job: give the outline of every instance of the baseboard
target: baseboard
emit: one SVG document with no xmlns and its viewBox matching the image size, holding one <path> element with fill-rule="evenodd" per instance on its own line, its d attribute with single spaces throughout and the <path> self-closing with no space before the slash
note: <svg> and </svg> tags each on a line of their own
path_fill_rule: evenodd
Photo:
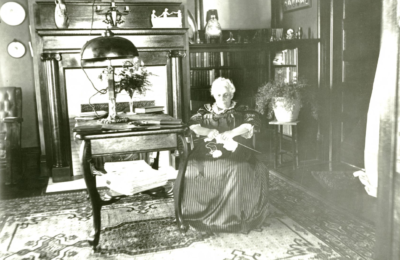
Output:
<svg viewBox="0 0 400 260">
<path fill-rule="evenodd" d="M 71 181 L 72 179 L 71 172 L 71 168 L 67 166 L 68 167 L 53 167 L 52 170 L 52 175 L 53 182 L 62 182 Z"/>
<path fill-rule="evenodd" d="M 41 152 L 39 147 L 25 147 L 21 149 L 23 161 L 22 164 L 23 177 L 34 177 L 45 176 L 47 175 L 43 175 L 41 171 L 43 167 L 41 167 Z"/>
</svg>

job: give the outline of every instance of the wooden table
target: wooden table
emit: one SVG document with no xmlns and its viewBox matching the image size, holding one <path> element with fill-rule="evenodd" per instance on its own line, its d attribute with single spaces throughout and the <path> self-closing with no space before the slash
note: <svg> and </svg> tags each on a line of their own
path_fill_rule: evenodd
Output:
<svg viewBox="0 0 400 260">
<path fill-rule="evenodd" d="M 101 130 L 81 131 L 78 129 L 74 129 L 76 139 L 82 140 L 80 151 L 80 157 L 81 167 L 91 202 L 93 214 L 93 230 L 89 238 L 89 244 L 95 248 L 98 244 L 100 239 L 101 219 L 101 210 L 102 206 L 111 204 L 118 200 L 121 196 L 112 198 L 108 200 L 102 199 L 96 187 L 96 175 L 94 175 L 90 162 L 93 157 L 114 154 L 132 152 L 144 152 L 176 150 L 178 149 L 183 159 L 179 165 L 178 176 L 174 184 L 174 200 L 176 220 L 178 227 L 182 232 L 186 232 L 188 226 L 183 222 L 181 206 L 183 180 L 187 163 L 188 151 L 188 145 L 185 138 L 185 134 L 188 128 L 184 125 L 170 126 L 166 127 L 160 126 L 153 126 L 147 129 L 131 130 L 133 129 L 124 129 L 124 124 L 126 128 L 128 123 L 124 123 L 111 126 L 112 130 Z M 90 125 L 88 124 L 98 125 L 99 123 L 95 120 L 91 121 L 77 122 L 77 126 L 82 125 Z"/>
<path fill-rule="evenodd" d="M 293 164 L 293 169 L 297 169 L 299 165 L 298 139 L 297 130 L 298 121 L 290 122 L 286 122 L 272 121 L 268 124 L 276 126 L 272 133 L 272 137 L 273 145 L 270 146 L 274 148 L 273 154 L 275 155 L 274 162 L 274 167 L 276 168 L 282 165 L 282 154 L 288 154 L 292 156 Z M 291 138 L 292 144 L 292 152 L 287 151 L 282 149 L 283 127 L 285 125 L 290 126 L 292 134 Z"/>
</svg>

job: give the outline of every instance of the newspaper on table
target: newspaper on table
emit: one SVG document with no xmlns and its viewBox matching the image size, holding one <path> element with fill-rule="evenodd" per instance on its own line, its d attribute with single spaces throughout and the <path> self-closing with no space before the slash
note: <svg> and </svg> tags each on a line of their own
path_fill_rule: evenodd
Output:
<svg viewBox="0 0 400 260">
<path fill-rule="evenodd" d="M 108 188 L 118 193 L 126 195 L 132 195 L 140 192 L 158 187 L 163 186 L 167 183 L 169 177 L 167 173 L 163 171 L 159 171 L 154 169 L 143 160 L 138 160 L 136 161 L 112 162 L 105 163 L 104 168 L 106 170 L 107 174 L 106 173 L 107 178 L 106 183 Z"/>
</svg>

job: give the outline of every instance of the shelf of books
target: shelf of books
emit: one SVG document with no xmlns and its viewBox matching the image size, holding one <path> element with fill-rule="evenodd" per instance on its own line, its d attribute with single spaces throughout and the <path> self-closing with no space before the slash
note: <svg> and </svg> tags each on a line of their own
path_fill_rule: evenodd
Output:
<svg viewBox="0 0 400 260">
<path fill-rule="evenodd" d="M 222 46 L 220 50 L 214 49 L 202 49 L 196 48 L 189 53 L 191 97 L 191 107 L 192 113 L 197 111 L 198 107 L 206 103 L 213 102 L 210 92 L 211 85 L 214 80 L 219 77 L 229 78 L 236 87 L 235 99 L 250 105 L 254 105 L 252 100 L 259 85 L 267 81 L 268 75 L 268 61 L 266 49 L 251 49 L 246 46 L 246 48 L 240 49 L 223 49 Z"/>
<path fill-rule="evenodd" d="M 274 80 L 284 82 L 297 82 L 298 72 L 298 47 L 293 49 L 287 49 L 276 51 L 272 66 L 273 70 Z"/>
</svg>

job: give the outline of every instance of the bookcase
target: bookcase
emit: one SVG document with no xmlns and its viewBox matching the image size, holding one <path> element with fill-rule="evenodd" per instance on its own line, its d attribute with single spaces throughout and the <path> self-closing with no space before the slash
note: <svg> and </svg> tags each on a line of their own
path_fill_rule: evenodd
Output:
<svg viewBox="0 0 400 260">
<path fill-rule="evenodd" d="M 254 108 L 254 97 L 258 87 L 263 83 L 267 81 L 269 75 L 268 70 L 269 66 L 268 53 L 267 49 L 260 44 L 196 44 L 190 46 L 189 58 L 190 74 L 191 112 L 195 113 L 199 107 L 208 102 L 213 102 L 210 92 L 211 85 L 215 78 L 222 77 L 229 78 L 235 86 L 236 90 L 234 99 L 250 106 Z"/>
</svg>

